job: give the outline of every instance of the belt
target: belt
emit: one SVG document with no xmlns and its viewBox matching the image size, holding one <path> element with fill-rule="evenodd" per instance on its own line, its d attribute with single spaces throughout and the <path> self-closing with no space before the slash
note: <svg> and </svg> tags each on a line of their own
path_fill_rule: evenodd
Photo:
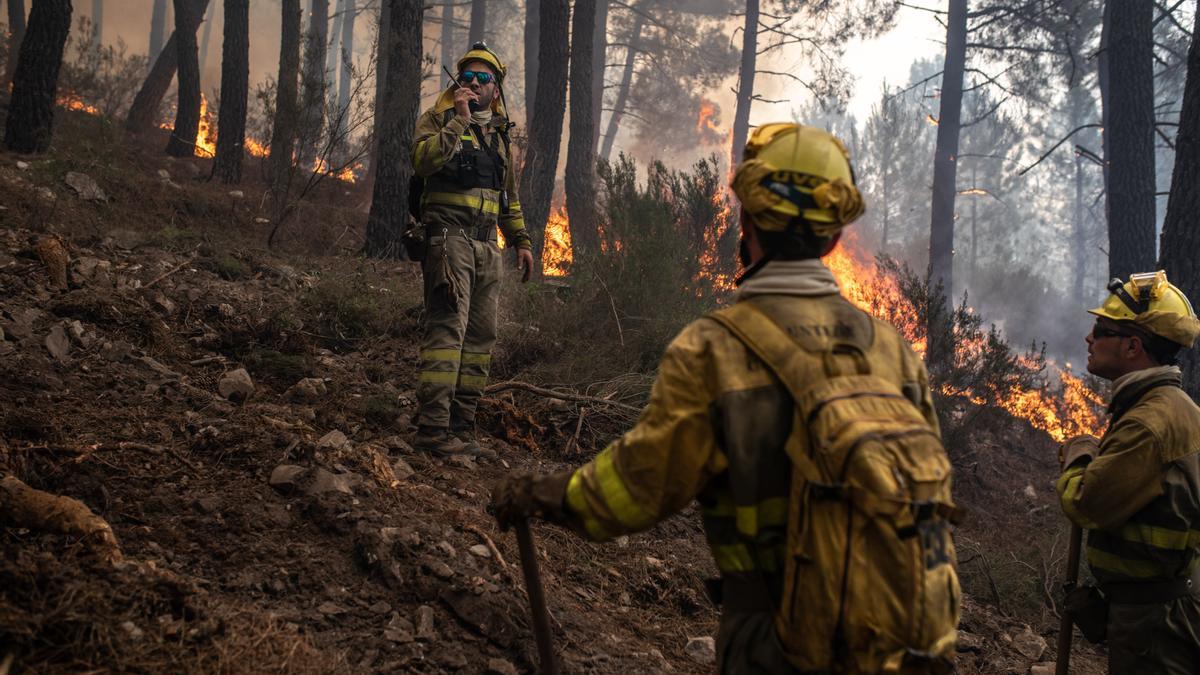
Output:
<svg viewBox="0 0 1200 675">
<path fill-rule="evenodd" d="M 774 612 L 776 603 L 771 594 L 766 578 L 760 574 L 740 574 L 739 575 L 729 574 L 719 578 L 705 580 L 706 591 L 713 603 L 727 612 Z"/>
<path fill-rule="evenodd" d="M 428 238 L 438 236 L 442 236 L 443 230 L 448 235 L 462 234 L 465 238 L 486 242 L 497 242 L 496 228 L 496 224 L 486 224 L 473 227 L 447 227 L 440 225 L 427 225 L 427 230 L 426 234 Z"/>
<path fill-rule="evenodd" d="M 1189 595 L 1194 584 L 1191 576 L 1169 580 L 1145 582 L 1127 582 L 1103 584 L 1098 587 L 1111 604 L 1157 604 L 1169 602 L 1184 596 Z"/>
</svg>

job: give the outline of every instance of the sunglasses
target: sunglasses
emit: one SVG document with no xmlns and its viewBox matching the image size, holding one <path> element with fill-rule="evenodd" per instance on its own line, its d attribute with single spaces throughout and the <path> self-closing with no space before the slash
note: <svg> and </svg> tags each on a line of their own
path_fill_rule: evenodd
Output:
<svg viewBox="0 0 1200 675">
<path fill-rule="evenodd" d="M 1101 339 L 1111 337 L 1134 337 L 1130 334 L 1125 332 L 1115 330 L 1096 324 L 1093 328 L 1091 335 L 1092 335 L 1093 339 Z"/>
<path fill-rule="evenodd" d="M 481 85 L 486 85 L 490 83 L 494 80 L 494 75 L 486 72 L 468 71 L 470 70 L 461 72 L 458 78 L 459 82 L 463 84 L 469 84 L 476 79 Z"/>
</svg>

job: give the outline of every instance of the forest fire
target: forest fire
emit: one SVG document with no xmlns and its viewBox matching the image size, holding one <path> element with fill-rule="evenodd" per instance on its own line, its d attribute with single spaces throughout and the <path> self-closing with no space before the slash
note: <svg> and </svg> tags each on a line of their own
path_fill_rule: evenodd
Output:
<svg viewBox="0 0 1200 675">
<path fill-rule="evenodd" d="M 546 225 L 542 258 L 542 272 L 544 276 L 558 277 L 565 276 L 568 272 L 573 259 L 569 221 L 564 207 L 558 206 L 547 220 Z"/>
<path fill-rule="evenodd" d="M 201 99 L 199 123 L 194 143 L 195 153 L 207 157 L 215 157 L 216 151 L 216 129 L 212 122 L 212 114 L 208 106 L 208 101 L 202 92 Z M 174 130 L 174 122 L 162 122 L 159 127 L 166 130 Z"/>
<path fill-rule="evenodd" d="M 58 105 L 72 111 L 80 111 L 92 115 L 99 115 L 100 113 L 97 107 L 86 103 L 79 97 L 73 94 L 67 94 L 59 98 Z"/>
<path fill-rule="evenodd" d="M 696 126 L 697 131 L 701 131 L 708 130 L 715 133 L 720 133 L 719 128 L 715 122 L 715 118 L 717 111 L 716 104 L 706 98 L 702 98 Z"/>
</svg>

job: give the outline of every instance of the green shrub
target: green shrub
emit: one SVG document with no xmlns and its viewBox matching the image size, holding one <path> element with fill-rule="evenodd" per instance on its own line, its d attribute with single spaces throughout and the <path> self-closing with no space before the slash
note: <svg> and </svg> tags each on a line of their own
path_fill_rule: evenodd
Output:
<svg viewBox="0 0 1200 675">
<path fill-rule="evenodd" d="M 197 262 L 198 267 L 209 271 L 228 281 L 236 281 L 249 278 L 252 273 L 250 266 L 241 260 L 227 253 L 219 253 L 209 257 L 202 258 Z"/>
<path fill-rule="evenodd" d="M 273 380 L 286 387 L 304 378 L 313 376 L 315 372 L 312 360 L 305 354 L 286 354 L 270 349 L 254 349 L 242 355 L 242 362 L 257 376 L 267 380 Z"/>
</svg>

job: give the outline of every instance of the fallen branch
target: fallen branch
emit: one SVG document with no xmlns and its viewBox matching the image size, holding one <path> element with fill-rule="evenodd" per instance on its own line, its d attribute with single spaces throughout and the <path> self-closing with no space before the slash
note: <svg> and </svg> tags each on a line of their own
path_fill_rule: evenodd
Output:
<svg viewBox="0 0 1200 675">
<path fill-rule="evenodd" d="M 465 524 L 462 528 L 466 531 L 472 532 L 481 538 L 491 554 L 499 564 L 502 570 L 511 577 L 513 577 L 513 572 L 506 562 L 492 539 L 483 531 L 479 528 L 471 524 Z"/>
<path fill-rule="evenodd" d="M 149 288 L 182 269 L 192 262 L 192 259 L 188 259 L 147 283 L 143 288 Z"/>
<path fill-rule="evenodd" d="M 80 456 L 74 460 L 79 463 L 88 456 L 96 452 L 111 451 L 135 450 L 152 454 L 160 454 L 165 452 L 191 469 L 194 473 L 200 473 L 200 468 L 173 448 L 156 446 L 134 442 L 116 442 L 114 443 L 99 443 L 72 449 L 70 450 Z"/>
<path fill-rule="evenodd" d="M 0 522 L 18 527 L 78 536 L 86 541 L 108 563 L 122 561 L 122 555 L 116 538 L 109 523 L 94 513 L 83 503 L 73 498 L 56 495 L 32 488 L 13 476 L 6 476 L 0 483 Z"/>
<path fill-rule="evenodd" d="M 640 413 L 642 409 L 631 405 L 603 398 L 559 391 L 544 388 L 518 381 L 505 381 L 486 386 L 483 392 L 491 394 L 511 389 L 520 390 L 546 397 L 575 402 L 592 403 L 608 405 L 635 413 Z"/>
</svg>

